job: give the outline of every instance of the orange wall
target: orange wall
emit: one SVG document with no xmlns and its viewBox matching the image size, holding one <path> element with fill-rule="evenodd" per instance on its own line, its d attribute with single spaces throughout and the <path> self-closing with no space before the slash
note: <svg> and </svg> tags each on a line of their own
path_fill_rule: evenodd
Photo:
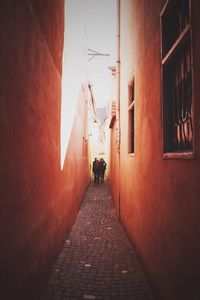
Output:
<svg viewBox="0 0 200 300">
<path fill-rule="evenodd" d="M 0 38 L 2 47 L 0 47 L 0 133 L 1 138 L 0 152 L 0 229 L 1 245 L 0 249 L 1 289 L 1 299 L 33 299 L 37 295 L 60 248 L 65 237 L 72 225 L 85 190 L 89 181 L 88 163 L 87 158 L 82 156 L 83 140 L 86 125 L 85 120 L 87 116 L 86 102 L 84 98 L 84 91 L 80 90 L 80 99 L 63 171 L 60 168 L 60 130 L 61 86 L 61 63 L 63 46 L 64 26 L 64 0 L 22 1 L 3 0 L 0 4 Z"/>
<path fill-rule="evenodd" d="M 112 194 L 115 207 L 118 217 L 121 217 L 119 216 L 120 210 L 120 205 L 119 196 L 120 198 L 119 189 L 119 154 L 117 150 L 116 139 L 116 121 L 115 121 L 112 128 L 110 132 L 110 163 L 109 182 L 110 180 Z"/>
<path fill-rule="evenodd" d="M 200 251 L 200 184 L 200 125 L 199 121 L 200 109 L 199 101 L 200 51 L 200 20 L 198 14 L 200 8 L 198 0 L 192 1 L 194 71 L 193 75 L 194 81 L 193 100 L 195 111 L 195 159 L 188 160 L 182 159 L 173 159 L 164 160 L 162 154 L 162 130 L 161 79 L 160 44 L 160 13 L 165 1 L 157 0 L 127 0 L 121 2 L 121 106 L 121 132 L 120 175 L 120 213 L 121 219 L 131 238 L 135 243 L 139 253 L 153 283 L 163 299 L 196 299 L 200 297 L 199 287 Z M 135 79 L 135 156 L 128 155 L 127 140 L 128 126 L 127 122 L 128 116 L 127 112 L 128 102 L 128 83 L 134 73 Z"/>
</svg>

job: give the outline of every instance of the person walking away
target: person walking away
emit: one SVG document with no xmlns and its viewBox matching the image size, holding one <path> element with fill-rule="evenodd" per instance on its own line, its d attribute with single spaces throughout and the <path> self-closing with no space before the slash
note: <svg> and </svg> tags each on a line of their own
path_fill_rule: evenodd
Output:
<svg viewBox="0 0 200 300">
<path fill-rule="evenodd" d="M 94 177 L 94 183 L 97 183 L 98 185 L 99 181 L 99 162 L 96 157 L 95 160 L 93 162 L 93 168 L 92 169 Z"/>
<path fill-rule="evenodd" d="M 102 183 L 104 180 L 105 173 L 106 167 L 106 163 L 103 158 L 101 158 L 100 163 L 100 179 Z"/>
<path fill-rule="evenodd" d="M 99 162 L 99 175 L 101 183 L 103 180 L 102 181 L 103 167 L 103 162 L 102 157 Z"/>
</svg>

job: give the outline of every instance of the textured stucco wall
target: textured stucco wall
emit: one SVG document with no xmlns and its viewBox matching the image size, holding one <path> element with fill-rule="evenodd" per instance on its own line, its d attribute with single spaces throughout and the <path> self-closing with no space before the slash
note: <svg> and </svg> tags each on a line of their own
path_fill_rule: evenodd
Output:
<svg viewBox="0 0 200 300">
<path fill-rule="evenodd" d="M 160 37 L 160 13 L 165 1 L 142 0 L 138 1 L 125 0 L 121 2 L 121 114 L 120 193 L 120 213 L 122 221 L 135 244 L 152 281 L 163 299 L 197 299 L 200 295 L 198 284 L 200 278 L 199 274 L 200 262 L 199 256 L 200 250 L 199 236 L 200 232 L 200 189 L 199 185 L 200 173 L 200 131 L 199 114 L 200 106 L 198 100 L 199 96 L 200 44 L 199 40 L 200 28 L 198 13 L 200 7 L 197 0 L 192 0 L 193 46 L 194 62 L 193 79 L 193 97 L 195 120 L 195 159 L 190 160 L 178 159 L 164 160 L 162 154 L 162 121 L 161 88 Z M 135 156 L 128 155 L 127 140 L 128 126 L 127 122 L 128 116 L 128 83 L 134 74 L 135 80 Z"/>
<path fill-rule="evenodd" d="M 83 90 L 80 91 L 80 101 L 74 123 L 73 133 L 68 150 L 63 171 L 60 168 L 60 131 L 61 87 L 61 62 L 63 46 L 64 28 L 64 0 L 53 1 L 3 0 L 0 4 L 0 126 L 1 145 L 0 143 L 0 231 L 1 245 L 0 249 L 1 289 L 1 299 L 32 299 L 38 292 L 48 272 L 49 267 L 57 255 L 65 235 L 69 230 L 73 222 L 82 197 L 89 180 L 88 165 L 87 158 L 82 158 L 83 137 L 85 133 L 86 103 Z"/>
<path fill-rule="evenodd" d="M 110 180 L 112 194 L 115 207 L 118 217 L 120 217 L 120 205 L 119 196 L 120 198 L 119 191 L 119 154 L 117 150 L 116 139 L 116 121 L 115 121 L 110 131 L 110 161 L 109 168 L 110 166 L 109 175 L 109 182 Z"/>
</svg>

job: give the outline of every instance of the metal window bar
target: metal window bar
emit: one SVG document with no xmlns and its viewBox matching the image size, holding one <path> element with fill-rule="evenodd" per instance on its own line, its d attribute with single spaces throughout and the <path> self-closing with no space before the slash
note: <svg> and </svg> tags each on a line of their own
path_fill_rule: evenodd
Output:
<svg viewBox="0 0 200 300">
<path fill-rule="evenodd" d="M 181 0 L 177 1 L 170 1 L 171 5 L 168 6 L 170 6 L 163 15 L 162 17 L 162 21 L 163 41 L 162 40 L 163 46 L 163 57 L 164 57 L 178 37 L 189 23 L 190 22 L 189 5 L 189 0 Z"/>
<path fill-rule="evenodd" d="M 173 151 L 187 151 L 192 150 L 193 146 L 193 135 L 192 112 L 192 89 L 191 60 L 191 56 L 190 45 L 188 41 L 187 43 L 176 56 L 173 62 L 175 67 L 171 71 L 175 73 L 172 74 L 173 82 L 172 107 L 173 119 L 172 130 L 171 134 L 173 135 L 172 141 L 173 145 L 171 145 Z"/>
</svg>

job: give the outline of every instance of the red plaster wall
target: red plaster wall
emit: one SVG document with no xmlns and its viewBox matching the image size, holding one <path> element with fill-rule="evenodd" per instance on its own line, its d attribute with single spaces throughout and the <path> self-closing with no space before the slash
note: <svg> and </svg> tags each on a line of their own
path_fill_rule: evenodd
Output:
<svg viewBox="0 0 200 300">
<path fill-rule="evenodd" d="M 116 141 L 116 120 L 111 129 L 110 134 L 110 170 L 109 179 L 111 186 L 111 188 L 113 199 L 118 217 L 121 217 L 119 216 L 120 210 L 120 205 L 119 196 L 120 198 L 119 191 L 119 154 L 117 150 Z"/>
<path fill-rule="evenodd" d="M 83 139 L 85 132 L 87 114 L 86 103 L 83 90 L 80 91 L 80 99 L 63 172 L 60 168 L 60 142 L 61 64 L 64 30 L 64 0 L 52 1 L 2 0 L 0 4 L 0 139 L 0 238 L 1 242 L 0 253 L 1 284 L 0 299 L 38 299 L 38 293 L 61 246 L 65 236 L 71 227 L 84 192 L 89 181 L 88 161 L 86 157 L 82 157 Z"/>
<path fill-rule="evenodd" d="M 200 44 L 199 40 L 200 32 L 200 20 L 198 14 L 200 7 L 198 0 L 192 0 L 193 45 L 194 65 L 193 82 L 194 86 L 193 95 L 195 114 L 195 159 L 189 160 L 180 159 L 172 160 L 164 160 L 162 154 L 162 124 L 160 42 L 160 13 L 165 1 L 161 0 L 127 0 L 121 2 L 121 123 L 120 184 L 120 213 L 121 219 L 136 246 L 151 279 L 163 299 L 200 299 L 199 285 L 200 277 L 199 273 L 200 265 L 200 184 L 200 125 L 199 121 L 200 109 L 199 100 L 200 88 Z M 135 81 L 135 156 L 128 155 L 127 140 L 128 126 L 127 122 L 128 92 L 128 83 L 134 73 Z"/>
<path fill-rule="evenodd" d="M 41 31 L 45 38 L 45 40 L 50 51 L 55 64 L 59 71 L 61 73 L 62 65 L 62 55 L 63 37 L 61 34 L 61 25 L 64 21 L 63 4 L 64 0 L 30 0 L 33 9 L 40 27 Z M 49 26 L 49 20 L 51 20 L 51 26 Z"/>
</svg>

